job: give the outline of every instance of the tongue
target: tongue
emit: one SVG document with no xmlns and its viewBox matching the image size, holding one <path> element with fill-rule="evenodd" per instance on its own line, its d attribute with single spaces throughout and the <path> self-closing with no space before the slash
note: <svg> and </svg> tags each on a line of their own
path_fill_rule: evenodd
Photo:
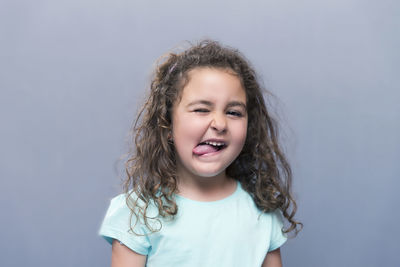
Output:
<svg viewBox="0 0 400 267">
<path fill-rule="evenodd" d="M 193 150 L 193 153 L 197 155 L 201 155 L 218 151 L 216 148 L 210 145 L 203 144 L 205 145 L 200 145 L 196 146 Z"/>
</svg>

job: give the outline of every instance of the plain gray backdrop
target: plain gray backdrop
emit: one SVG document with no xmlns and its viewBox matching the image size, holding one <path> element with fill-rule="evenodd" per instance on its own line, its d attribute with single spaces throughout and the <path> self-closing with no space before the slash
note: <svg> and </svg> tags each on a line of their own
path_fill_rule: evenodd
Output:
<svg viewBox="0 0 400 267">
<path fill-rule="evenodd" d="M 277 108 L 284 132 L 283 140 L 294 171 L 294 192 L 299 205 L 297 218 L 304 223 L 304 228 L 297 238 L 288 241 L 282 248 L 284 266 L 292 267 L 383 266 L 400 266 L 398 213 L 400 177 L 400 92 L 399 88 L 400 6 L 398 1 L 374 0 L 227 1 L 160 1 L 115 0 L 111 1 L 85 0 L 1 0 L 0 5 L 0 119 L 1 123 L 0 154 L 0 201 L 1 213 L 0 266 L 110 266 L 111 247 L 97 233 L 111 198 L 119 192 L 123 171 L 117 159 L 126 151 L 127 135 L 139 104 L 143 100 L 151 72 L 158 57 L 187 40 L 193 41 L 208 37 L 239 49 L 250 59 L 265 84 L 279 99 Z"/>
</svg>

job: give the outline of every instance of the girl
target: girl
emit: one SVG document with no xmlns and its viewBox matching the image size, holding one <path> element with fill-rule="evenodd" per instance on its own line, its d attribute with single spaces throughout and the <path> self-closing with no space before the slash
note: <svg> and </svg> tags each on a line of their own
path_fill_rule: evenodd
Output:
<svg viewBox="0 0 400 267">
<path fill-rule="evenodd" d="M 287 240 L 287 233 L 294 231 L 296 235 L 302 224 L 294 220 L 296 204 L 290 193 L 291 170 L 278 143 L 276 123 L 269 114 L 265 104 L 262 91 L 254 71 L 244 57 L 236 50 L 222 46 L 217 42 L 206 40 L 178 54 L 169 54 L 163 63 L 158 66 L 151 87 L 150 94 L 135 123 L 135 148 L 126 164 L 127 177 L 124 188 L 126 192 L 112 199 L 99 233 L 112 243 L 112 266 L 186 266 L 190 267 L 201 266 L 241 266 L 281 266 L 280 246 Z M 288 224 L 287 229 L 283 229 L 282 214 Z"/>
</svg>

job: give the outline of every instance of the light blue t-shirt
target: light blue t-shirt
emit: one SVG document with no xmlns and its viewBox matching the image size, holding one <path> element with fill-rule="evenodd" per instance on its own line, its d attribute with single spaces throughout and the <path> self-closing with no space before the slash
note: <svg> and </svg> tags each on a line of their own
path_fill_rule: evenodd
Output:
<svg viewBox="0 0 400 267">
<path fill-rule="evenodd" d="M 194 267 L 198 266 L 217 267 L 254 267 L 260 267 L 267 253 L 280 247 L 287 239 L 281 230 L 282 226 L 282 216 L 280 212 L 263 213 L 256 207 L 252 198 L 241 186 L 238 181 L 236 191 L 225 199 L 209 202 L 201 202 L 188 199 L 177 195 L 176 200 L 178 207 L 178 213 L 173 220 L 160 219 L 162 226 L 161 231 L 149 234 L 149 230 L 140 222 L 135 226 L 134 231 L 145 235 L 139 236 L 131 233 L 129 225 L 130 221 L 130 210 L 126 204 L 126 196 L 122 194 L 112 199 L 108 210 L 101 227 L 100 233 L 110 244 L 115 238 L 137 253 L 147 255 L 147 267 Z M 151 224 L 155 227 L 159 226 L 154 220 Z M 135 221 L 135 216 L 132 216 L 132 226 Z M 150 213 L 155 212 L 155 207 Z"/>
</svg>

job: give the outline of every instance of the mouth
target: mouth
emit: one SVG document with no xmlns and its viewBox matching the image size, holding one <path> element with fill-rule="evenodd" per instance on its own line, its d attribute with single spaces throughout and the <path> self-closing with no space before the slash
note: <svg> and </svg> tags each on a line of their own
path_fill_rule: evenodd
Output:
<svg viewBox="0 0 400 267">
<path fill-rule="evenodd" d="M 211 140 L 209 141 L 205 141 L 198 144 L 193 150 L 193 154 L 201 156 L 202 155 L 210 154 L 213 153 L 218 152 L 222 150 L 227 147 L 227 144 L 225 142 L 221 141 L 215 141 Z"/>
</svg>

